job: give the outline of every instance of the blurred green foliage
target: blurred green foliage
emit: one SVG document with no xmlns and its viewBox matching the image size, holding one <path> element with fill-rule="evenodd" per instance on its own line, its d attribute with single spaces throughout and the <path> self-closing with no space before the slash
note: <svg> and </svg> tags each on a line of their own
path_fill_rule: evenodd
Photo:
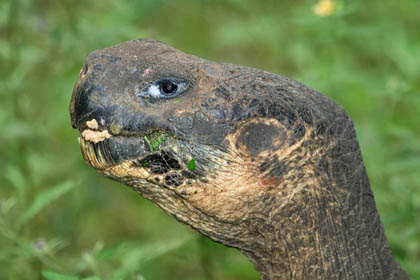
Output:
<svg viewBox="0 0 420 280">
<path fill-rule="evenodd" d="M 93 0 L 1 0 L 0 5 L 0 186 L 0 279 L 258 279 L 257 275 L 251 264 L 236 251 L 202 238 L 163 213 L 159 209 L 130 190 L 97 174 L 83 162 L 77 142 L 77 132 L 71 129 L 68 108 L 73 87 L 85 57 L 91 51 L 135 38 L 148 37 L 160 40 L 186 52 L 213 60 L 248 65 L 292 77 L 324 93 L 343 106 L 355 120 L 358 136 L 376 200 L 394 255 L 414 279 L 420 279 L 420 177 L 419 173 L 420 161 L 420 24 L 419 20 L 420 2 L 416 0 L 346 0 L 337 1 L 331 16 L 321 16 L 314 13 L 315 0 L 273 0 L 269 1 L 233 0 L 185 0 L 181 1 L 157 0 L 129 1 Z"/>
</svg>

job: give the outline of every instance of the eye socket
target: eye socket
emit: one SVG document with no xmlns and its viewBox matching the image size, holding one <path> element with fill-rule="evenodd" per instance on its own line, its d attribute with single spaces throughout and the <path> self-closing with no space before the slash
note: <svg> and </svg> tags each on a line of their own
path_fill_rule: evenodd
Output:
<svg viewBox="0 0 420 280">
<path fill-rule="evenodd" d="M 187 90 L 189 85 L 189 82 L 183 79 L 175 77 L 166 77 L 155 82 L 146 88 L 141 91 L 136 93 L 137 96 L 147 97 L 151 97 L 159 99 L 168 99 L 176 97 Z"/>
</svg>

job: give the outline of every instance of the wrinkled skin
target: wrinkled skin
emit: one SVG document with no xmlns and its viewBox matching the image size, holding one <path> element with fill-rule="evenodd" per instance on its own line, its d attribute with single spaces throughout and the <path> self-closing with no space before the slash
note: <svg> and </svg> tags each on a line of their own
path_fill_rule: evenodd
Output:
<svg viewBox="0 0 420 280">
<path fill-rule="evenodd" d="M 91 53 L 86 60 L 74 89 L 70 107 L 72 126 L 81 132 L 80 144 L 85 160 L 104 175 L 127 184 L 144 197 L 152 201 L 170 215 L 211 239 L 241 250 L 254 264 L 263 279 L 409 279 L 391 255 L 376 208 L 351 120 L 342 108 L 319 93 L 293 80 L 263 71 L 235 65 L 211 62 L 179 51 L 157 41 L 143 39 L 126 42 L 120 45 Z M 167 90 L 182 89 L 178 95 L 165 95 L 163 91 L 168 79 L 173 82 Z"/>
</svg>

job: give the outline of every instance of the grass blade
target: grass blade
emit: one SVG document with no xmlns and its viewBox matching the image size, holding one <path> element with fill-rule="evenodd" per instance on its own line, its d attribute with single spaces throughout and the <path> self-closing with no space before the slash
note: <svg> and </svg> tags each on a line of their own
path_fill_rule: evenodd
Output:
<svg viewBox="0 0 420 280">
<path fill-rule="evenodd" d="M 57 185 L 53 187 L 47 189 L 39 193 L 30 207 L 19 217 L 18 222 L 19 226 L 23 224 L 39 213 L 41 210 L 63 195 L 75 186 L 75 183 L 72 181 L 67 181 Z"/>
<path fill-rule="evenodd" d="M 71 276 L 61 274 L 55 273 L 57 272 L 47 271 L 42 271 L 42 274 L 46 280 L 79 280 L 79 278 Z"/>
</svg>

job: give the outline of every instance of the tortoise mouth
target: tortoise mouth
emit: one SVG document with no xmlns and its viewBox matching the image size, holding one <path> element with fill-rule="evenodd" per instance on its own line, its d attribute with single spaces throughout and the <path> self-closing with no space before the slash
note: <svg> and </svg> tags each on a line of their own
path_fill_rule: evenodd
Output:
<svg viewBox="0 0 420 280">
<path fill-rule="evenodd" d="M 105 131 L 86 131 L 81 132 L 80 141 L 80 145 L 83 157 L 91 166 L 108 176 L 114 179 L 122 181 L 130 185 L 130 181 L 123 180 L 131 180 L 135 177 L 137 182 L 142 179 L 145 184 L 150 183 L 158 185 L 162 185 L 168 188 L 177 188 L 184 184 L 191 184 L 202 175 L 201 170 L 196 170 L 190 166 L 191 158 L 182 153 L 180 146 L 185 142 L 161 131 L 156 131 L 134 137 L 132 136 L 114 136 Z"/>
<path fill-rule="evenodd" d="M 162 149 L 167 149 L 174 145 L 174 142 L 179 140 L 175 138 L 170 134 L 160 130 L 153 131 L 144 133 L 140 133 L 136 135 L 114 135 L 106 130 L 96 130 L 88 128 L 81 132 L 79 139 L 82 155 L 86 162 L 96 169 L 101 170 L 114 166 L 128 160 L 135 160 L 143 158 L 153 154 Z"/>
</svg>

